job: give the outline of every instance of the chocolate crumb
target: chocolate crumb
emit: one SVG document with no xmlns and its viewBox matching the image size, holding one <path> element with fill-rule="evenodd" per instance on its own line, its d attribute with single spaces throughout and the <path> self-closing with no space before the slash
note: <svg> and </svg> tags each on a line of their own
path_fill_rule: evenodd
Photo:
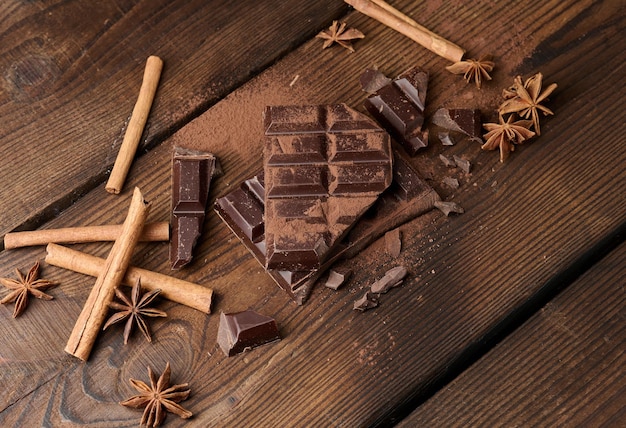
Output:
<svg viewBox="0 0 626 428">
<path fill-rule="evenodd" d="M 471 165 L 470 161 L 456 155 L 453 156 L 453 157 L 457 167 L 461 169 L 466 173 L 470 173 L 471 169 Z"/>
<path fill-rule="evenodd" d="M 444 177 L 442 181 L 442 183 L 454 189 L 458 189 L 459 187 L 459 182 L 456 178 L 450 177 Z"/>
<path fill-rule="evenodd" d="M 451 168 L 456 167 L 456 162 L 451 158 L 442 154 L 440 154 L 439 157 L 440 159 L 446 167 Z"/>
<path fill-rule="evenodd" d="M 441 211 L 447 216 L 451 213 L 456 213 L 460 214 L 464 213 L 464 209 L 461 206 L 454 202 L 448 201 L 436 201 L 434 204 L 436 208 L 437 208 Z"/>
<path fill-rule="evenodd" d="M 385 234 L 385 242 L 387 251 L 392 257 L 396 258 L 400 255 L 401 249 L 401 235 L 400 230 L 401 229 L 397 228 L 389 231 Z"/>
<path fill-rule="evenodd" d="M 371 292 L 367 291 L 363 296 L 354 302 L 353 309 L 363 312 L 364 311 L 378 306 L 378 301 Z"/>
<path fill-rule="evenodd" d="M 408 274 L 407 269 L 403 266 L 398 266 L 389 270 L 385 273 L 384 277 L 372 284 L 370 289 L 372 293 L 380 294 L 384 294 L 392 288 L 396 287 L 402 284 L 404 277 Z"/>
<path fill-rule="evenodd" d="M 345 268 L 338 268 L 336 269 L 331 269 L 327 280 L 325 286 L 334 290 L 336 290 L 342 286 L 348 280 L 352 273 L 352 270 Z"/>
</svg>

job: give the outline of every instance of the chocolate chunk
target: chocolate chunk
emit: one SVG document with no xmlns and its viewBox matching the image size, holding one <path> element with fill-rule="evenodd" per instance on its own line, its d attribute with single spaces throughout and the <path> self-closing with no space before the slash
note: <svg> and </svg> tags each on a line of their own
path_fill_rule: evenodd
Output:
<svg viewBox="0 0 626 428">
<path fill-rule="evenodd" d="M 171 224 L 172 232 L 170 244 L 170 257 L 171 269 L 179 269 L 187 264 L 192 260 L 194 248 L 202 232 L 210 183 L 215 168 L 216 158 L 213 154 L 175 147 L 173 152 L 172 165 Z"/>
<path fill-rule="evenodd" d="M 388 84 L 379 89 L 365 100 L 364 105 L 370 113 L 404 148 L 413 157 L 419 149 L 428 145 L 428 130 L 422 128 L 424 121 L 424 112 L 428 79 L 428 73 L 417 66 L 399 76 Z"/>
<path fill-rule="evenodd" d="M 464 213 L 464 209 L 460 205 L 455 202 L 447 201 L 436 201 L 434 205 L 437 208 L 441 211 L 448 217 L 451 213 L 455 213 L 460 214 Z"/>
<path fill-rule="evenodd" d="M 217 338 L 217 342 L 222 350 L 228 357 L 257 347 L 268 343 L 280 340 L 280 334 L 274 319 L 260 314 L 251 310 L 240 312 L 228 314 L 221 312 Z"/>
<path fill-rule="evenodd" d="M 378 301 L 374 294 L 368 291 L 360 298 L 355 301 L 353 305 L 353 309 L 362 312 L 374 308 L 378 306 Z"/>
<path fill-rule="evenodd" d="M 470 173 L 471 169 L 471 165 L 470 161 L 456 155 L 453 156 L 453 157 L 457 167 L 458 167 L 466 173 Z"/>
<path fill-rule="evenodd" d="M 442 183 L 454 189 L 458 189 L 459 187 L 459 182 L 456 178 L 450 177 L 445 177 L 442 179 Z"/>
<path fill-rule="evenodd" d="M 395 258 L 399 257 L 401 250 L 401 234 L 399 228 L 395 228 L 385 233 L 385 243 L 387 251 L 391 256 Z"/>
<path fill-rule="evenodd" d="M 446 167 L 451 168 L 456 167 L 456 163 L 453 158 L 451 158 L 442 154 L 440 154 L 439 157 L 442 162 Z"/>
<path fill-rule="evenodd" d="M 346 268 L 342 269 L 331 269 L 327 280 L 325 286 L 334 290 L 336 290 L 344 284 L 348 280 L 352 273 L 352 270 Z"/>
<path fill-rule="evenodd" d="M 433 208 L 435 202 L 441 200 L 436 192 L 424 182 L 406 159 L 394 151 L 393 177 L 392 185 L 382 194 L 368 212 L 368 216 L 363 216 L 350 231 L 319 269 L 311 271 L 292 271 L 268 269 L 268 273 L 278 285 L 282 288 L 299 304 L 303 304 L 315 281 L 337 261 L 353 257 L 387 232 Z M 218 214 L 261 265 L 265 266 L 265 241 L 263 235 L 255 235 L 259 239 L 253 243 L 252 230 L 263 230 L 264 195 L 265 191 L 263 178 L 262 174 L 244 182 L 241 186 L 230 193 L 216 200 L 215 209 Z"/>
<path fill-rule="evenodd" d="M 264 174 L 266 187 L 265 208 L 266 268 L 299 271 L 318 269 L 334 246 L 389 185 L 392 179 L 392 156 L 389 136 L 370 119 L 343 104 L 324 106 L 267 106 L 265 113 L 265 127 Z"/>
<path fill-rule="evenodd" d="M 389 78 L 379 71 L 375 69 L 366 69 L 360 77 L 360 83 L 363 90 L 364 91 L 370 94 L 373 94 L 381 88 L 391 83 L 391 79 Z"/>
<path fill-rule="evenodd" d="M 442 145 L 447 146 L 451 146 L 455 145 L 455 141 L 452 138 L 448 132 L 439 132 L 438 135 L 439 140 L 441 141 Z"/>
<path fill-rule="evenodd" d="M 401 285 L 408 272 L 406 268 L 402 266 L 398 266 L 391 269 L 387 271 L 383 277 L 371 285 L 370 289 L 372 293 L 381 294 L 387 293 L 390 289 Z"/>
<path fill-rule="evenodd" d="M 482 127 L 481 114 L 479 109 L 453 109 L 441 108 L 436 111 L 432 118 L 432 123 L 443 128 L 451 131 L 460 132 L 469 136 L 480 138 L 482 131 Z"/>
</svg>

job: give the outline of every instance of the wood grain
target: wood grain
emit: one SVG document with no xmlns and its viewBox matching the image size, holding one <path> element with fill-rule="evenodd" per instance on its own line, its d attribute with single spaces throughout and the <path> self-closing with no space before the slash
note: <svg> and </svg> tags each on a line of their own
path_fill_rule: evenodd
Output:
<svg viewBox="0 0 626 428">
<path fill-rule="evenodd" d="M 355 44 L 356 55 L 336 49 L 321 50 L 321 41 L 313 39 L 256 78 L 235 91 L 138 160 L 126 186 L 139 185 L 153 205 L 149 221 L 168 219 L 170 154 L 173 144 L 214 151 L 226 173 L 212 184 L 211 201 L 261 168 L 261 114 L 266 103 L 345 103 L 359 108 L 365 95 L 359 89 L 358 74 L 375 63 L 386 73 L 393 76 L 418 63 L 431 72 L 427 114 L 442 105 L 480 107 L 493 120 L 501 89 L 509 85 L 515 75 L 542 71 L 547 82 L 559 82 L 559 88 L 548 104 L 556 115 L 543 121 L 541 138 L 519 147 L 506 164 L 500 164 L 497 153 L 481 152 L 479 144 L 466 142 L 446 148 L 435 142 L 412 161 L 445 198 L 460 203 L 467 213 L 449 219 L 434 211 L 402 227 L 403 249 L 398 259 L 389 257 L 382 238 L 348 263 L 355 273 L 348 286 L 336 292 L 318 286 L 306 305 L 298 308 L 272 281 L 215 215 L 208 216 L 194 262 L 177 274 L 192 282 L 210 286 L 216 292 L 214 314 L 251 308 L 277 319 L 284 340 L 229 359 L 215 345 L 218 316 L 205 316 L 180 305 L 161 303 L 169 318 L 154 322 L 152 345 L 135 335 L 128 346 L 122 346 L 121 330 L 101 333 L 88 365 L 69 362 L 62 356 L 62 345 L 89 291 L 89 279 L 46 266 L 41 275 L 62 283 L 51 302 L 34 302 L 18 323 L 10 320 L 10 308 L 0 311 L 0 350 L 3 363 L 0 380 L 16 387 L 3 400 L 0 423 L 29 422 L 42 425 L 129 425 L 137 422 L 141 414 L 115 404 L 134 393 L 126 379 L 145 377 L 147 364 L 159 372 L 170 360 L 175 382 L 190 382 L 193 396 L 184 403 L 195 415 L 191 426 L 369 426 L 393 421 L 399 408 L 418 399 L 470 350 L 479 351 L 481 341 L 572 263 L 626 221 L 626 199 L 619 183 L 625 179 L 626 146 L 605 144 L 623 138 L 625 124 L 615 115 L 603 114 L 619 102 L 620 94 L 614 89 L 623 76 L 623 52 L 605 47 L 606 40 L 616 40 L 623 22 L 611 1 L 585 1 L 512 3 L 461 2 L 454 8 L 404 1 L 393 5 L 427 24 L 432 30 L 474 52 L 490 51 L 497 57 L 498 71 L 481 92 L 443 69 L 448 64 L 389 29 L 353 12 L 346 19 L 367 35 Z M 44 227 L 120 222 L 123 209 L 118 199 L 102 198 L 103 186 L 99 186 Z M 404 264 L 411 272 L 404 285 L 381 297 L 381 307 L 361 314 L 350 309 L 365 287 L 397 264 Z M 167 273 L 167 244 L 139 243 L 132 265 Z M 43 250 L 25 249 L 0 252 L 0 276 L 10 275 L 12 266 L 28 266 Z M 462 156 L 473 163 L 471 174 L 445 168 L 438 159 L 439 153 Z M 107 244 L 81 244 L 79 250 L 101 256 L 108 250 Z M 446 189 L 440 181 L 450 174 L 462 184 L 458 190 Z M 173 427 L 183 423 L 170 415 L 167 420 Z M 23 382 L 29 372 L 35 374 L 34 382 Z M 44 320 L 57 320 L 51 329 Z"/>
<path fill-rule="evenodd" d="M 153 54 L 161 57 L 165 63 L 160 85 L 140 143 L 139 154 L 152 147 L 199 113 L 314 34 L 347 9 L 346 5 L 336 1 L 252 2 L 234 10 L 234 3 L 228 1 L 108 0 L 100 2 L 56 0 L 32 2 L 9 0 L 0 4 L 0 118 L 0 158 L 12 160 L 0 170 L 0 236 L 16 228 L 29 229 L 54 216 L 106 178 L 114 162 L 139 90 L 146 58 Z"/>
<path fill-rule="evenodd" d="M 626 373 L 626 327 L 624 320 L 626 313 L 626 294 L 624 287 L 626 280 L 626 244 L 621 245 L 546 306 L 524 325 L 403 421 L 399 427 L 437 426 L 620 426 L 626 418 L 624 377 Z"/>
</svg>

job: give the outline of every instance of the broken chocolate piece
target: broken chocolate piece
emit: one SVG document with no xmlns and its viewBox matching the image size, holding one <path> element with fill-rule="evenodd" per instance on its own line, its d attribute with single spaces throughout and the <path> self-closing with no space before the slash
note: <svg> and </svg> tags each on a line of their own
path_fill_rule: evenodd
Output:
<svg viewBox="0 0 626 428">
<path fill-rule="evenodd" d="M 458 179 L 451 177 L 450 177 L 447 176 L 442 179 L 442 183 L 454 189 L 458 189 L 459 187 L 459 183 Z"/>
<path fill-rule="evenodd" d="M 217 338 L 217 342 L 224 353 L 228 356 L 234 355 L 280 339 L 280 334 L 274 319 L 260 314 L 251 310 L 227 314 L 222 312 L 220 316 L 220 321 Z"/>
<path fill-rule="evenodd" d="M 391 79 L 386 76 L 381 72 L 376 69 L 371 69 L 367 68 L 360 77 L 360 83 L 363 90 L 371 95 L 383 87 L 391 83 Z"/>
<path fill-rule="evenodd" d="M 352 273 L 352 270 L 346 268 L 342 269 L 330 269 L 328 278 L 326 281 L 325 286 L 334 290 L 336 290 L 344 284 L 348 280 Z"/>
<path fill-rule="evenodd" d="M 379 89 L 365 100 L 364 105 L 369 112 L 404 148 L 413 157 L 419 149 L 428 145 L 428 130 L 423 129 L 427 86 L 428 82 L 428 73 L 418 67 L 414 67 L 399 76 L 388 84 Z"/>
<path fill-rule="evenodd" d="M 471 169 L 471 165 L 470 161 L 456 155 L 453 155 L 453 157 L 457 167 L 458 167 L 466 173 L 470 173 Z"/>
<path fill-rule="evenodd" d="M 399 257 L 401 250 L 401 234 L 399 228 L 395 228 L 385 233 L 385 243 L 387 251 L 391 256 L 395 258 Z"/>
<path fill-rule="evenodd" d="M 389 136 L 370 119 L 343 104 L 323 106 L 271 106 L 266 108 L 264 117 L 266 134 L 264 157 L 266 268 L 299 271 L 309 271 L 319 268 L 335 245 L 390 184 L 392 179 L 392 156 Z"/>
<path fill-rule="evenodd" d="M 451 131 L 460 132 L 471 137 L 475 137 L 480 138 L 482 131 L 482 127 L 481 114 L 479 109 L 455 109 L 439 108 L 432 117 L 432 123 L 443 128 Z"/>
<path fill-rule="evenodd" d="M 464 210 L 460 205 L 455 202 L 447 201 L 436 201 L 434 205 L 437 208 L 441 211 L 448 217 L 450 213 L 454 213 L 463 214 Z"/>
<path fill-rule="evenodd" d="M 171 228 L 170 255 L 171 270 L 179 269 L 187 264 L 192 260 L 194 248 L 202 232 L 210 183 L 215 167 L 216 159 L 213 154 L 175 147 L 172 160 Z"/>
<path fill-rule="evenodd" d="M 402 284 L 403 280 L 408 273 L 406 268 L 402 266 L 398 266 L 391 269 L 387 271 L 383 277 L 371 285 L 370 289 L 372 293 L 380 294 L 384 294 L 392 288 L 396 287 Z"/>
<path fill-rule="evenodd" d="M 439 132 L 438 135 L 439 140 L 441 141 L 442 145 L 447 146 L 451 146 L 455 145 L 455 141 L 452 138 L 448 132 Z"/>
<path fill-rule="evenodd" d="M 374 294 L 368 291 L 360 298 L 355 301 L 353 305 L 353 309 L 362 312 L 374 308 L 378 306 L 378 301 L 374 295 Z"/>
<path fill-rule="evenodd" d="M 439 157 L 442 162 L 446 167 L 451 168 L 456 167 L 456 162 L 451 158 L 442 154 L 440 154 Z"/>
</svg>

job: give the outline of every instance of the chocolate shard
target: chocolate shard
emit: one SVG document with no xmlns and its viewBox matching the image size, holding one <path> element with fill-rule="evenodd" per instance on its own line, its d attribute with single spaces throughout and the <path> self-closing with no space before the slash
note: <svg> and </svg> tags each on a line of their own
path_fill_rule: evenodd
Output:
<svg viewBox="0 0 626 428">
<path fill-rule="evenodd" d="M 454 160 L 454 159 L 444 155 L 445 154 L 440 154 L 439 157 L 442 162 L 445 166 L 449 168 L 453 168 L 456 167 L 456 163 Z"/>
<path fill-rule="evenodd" d="M 448 216 L 452 213 L 463 214 L 464 210 L 460 205 L 455 202 L 449 201 L 435 201 L 435 207 Z"/>
<path fill-rule="evenodd" d="M 345 268 L 341 269 L 331 269 L 328 277 L 326 281 L 325 286 L 334 290 L 339 289 L 350 277 L 352 273 L 352 270 Z"/>
<path fill-rule="evenodd" d="M 471 162 L 468 160 L 456 155 L 453 156 L 453 157 L 457 167 L 458 167 L 466 173 L 470 174 L 471 168 Z"/>
<path fill-rule="evenodd" d="M 387 293 L 390 289 L 401 285 L 408 272 L 404 266 L 399 266 L 391 269 L 387 271 L 383 277 L 371 285 L 370 289 L 372 293 L 381 294 Z"/>
<path fill-rule="evenodd" d="M 418 150 L 428 145 L 428 129 L 423 129 L 424 121 L 424 112 L 428 79 L 428 73 L 419 67 L 413 67 L 379 89 L 365 100 L 364 105 L 368 111 L 404 148 L 413 157 Z"/>
<path fill-rule="evenodd" d="M 265 344 L 280 340 L 280 334 L 276 323 L 274 319 L 260 314 L 251 310 L 227 314 L 222 312 L 220 316 L 220 321 L 217 338 L 217 342 L 226 356 L 232 356 L 252 349 Z"/>
<path fill-rule="evenodd" d="M 353 305 L 353 309 L 359 311 L 363 312 L 369 309 L 374 308 L 378 306 L 378 301 L 374 294 L 369 291 L 367 291 L 363 296 L 355 301 Z"/>
<path fill-rule="evenodd" d="M 265 207 L 266 268 L 299 271 L 318 269 L 334 246 L 389 185 L 392 179 L 392 156 L 389 136 L 370 119 L 343 104 L 311 106 L 267 106 L 264 117 L 266 133 L 264 156 Z"/>
<path fill-rule="evenodd" d="M 401 241 L 401 234 L 399 228 L 395 228 L 385 233 L 385 243 L 387 251 L 392 257 L 396 258 L 400 256 L 402 246 Z"/>
<path fill-rule="evenodd" d="M 462 133 L 471 137 L 480 138 L 482 131 L 482 126 L 481 113 L 479 109 L 455 109 L 439 108 L 432 117 L 432 123 L 438 126 L 451 131 Z"/>
<path fill-rule="evenodd" d="M 368 68 L 362 74 L 359 79 L 362 89 L 369 94 L 373 94 L 380 89 L 385 86 L 391 83 L 391 79 L 386 76 L 381 72 L 376 69 L 372 69 Z"/>
<path fill-rule="evenodd" d="M 447 176 L 442 179 L 442 183 L 454 189 L 458 189 L 460 186 L 458 179 L 451 177 L 450 177 Z"/>
<path fill-rule="evenodd" d="M 202 232 L 210 184 L 215 169 L 216 159 L 214 154 L 175 147 L 172 158 L 171 205 L 171 220 L 170 263 L 173 270 L 180 269 L 192 260 L 194 248 Z"/>
<path fill-rule="evenodd" d="M 455 145 L 455 143 L 454 139 L 450 136 L 449 132 L 438 132 L 438 137 L 441 142 L 443 146 L 451 146 Z"/>
</svg>

